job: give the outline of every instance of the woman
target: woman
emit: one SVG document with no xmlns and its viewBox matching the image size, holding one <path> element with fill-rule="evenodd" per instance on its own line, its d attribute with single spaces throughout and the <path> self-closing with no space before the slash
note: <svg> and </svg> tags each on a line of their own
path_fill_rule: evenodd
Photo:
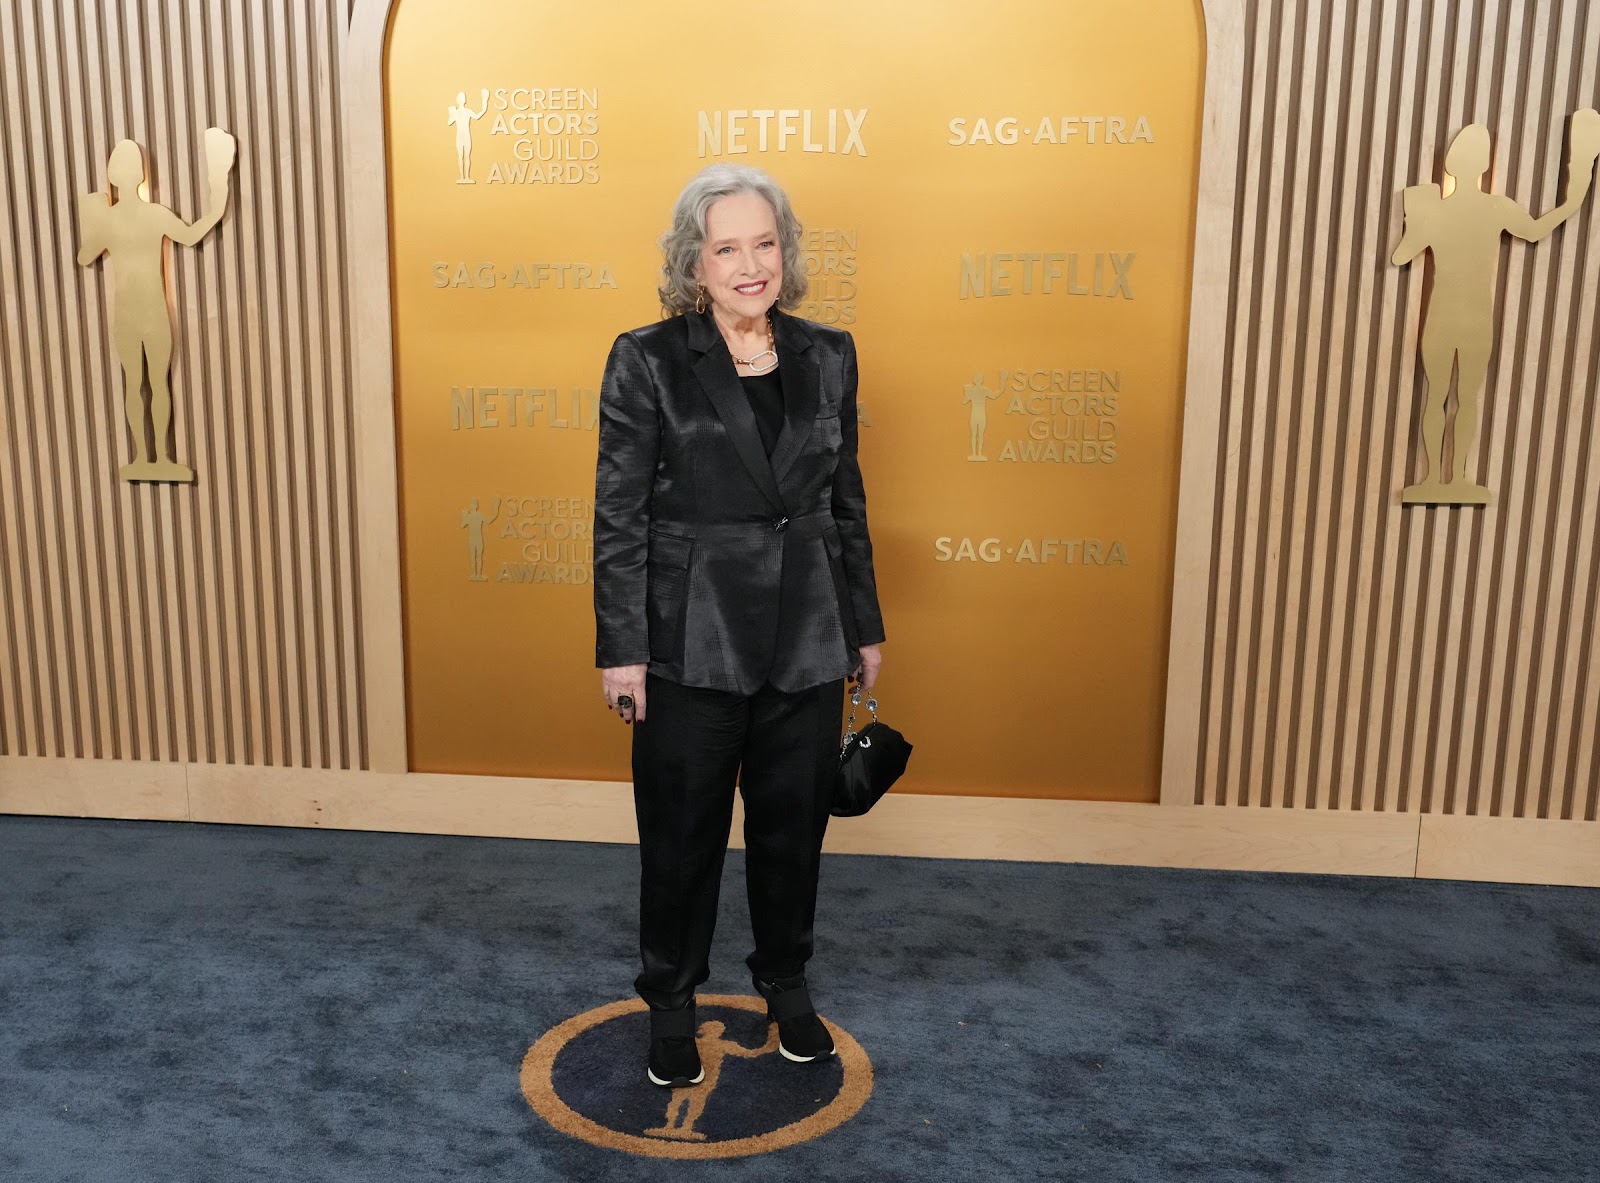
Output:
<svg viewBox="0 0 1600 1183">
<path fill-rule="evenodd" d="M 814 1012 L 806 981 L 822 843 L 837 762 L 846 676 L 870 689 L 878 674 L 883 636 L 857 451 L 857 359 L 850 334 L 788 315 L 806 293 L 798 222 L 783 191 L 760 169 L 714 164 L 693 179 L 678 198 L 664 247 L 663 320 L 618 336 L 607 362 L 601 393 L 594 544 L 597 657 L 607 706 L 634 726 L 632 759 L 641 855 L 641 972 L 634 985 L 650 1007 L 649 1080 L 662 1086 L 686 1086 L 704 1079 L 695 1042 L 694 989 L 705 980 L 736 779 L 744 798 L 748 897 L 756 949 L 746 960 L 789 1060 L 808 1062 L 832 1055 L 832 1039 Z"/>
</svg>

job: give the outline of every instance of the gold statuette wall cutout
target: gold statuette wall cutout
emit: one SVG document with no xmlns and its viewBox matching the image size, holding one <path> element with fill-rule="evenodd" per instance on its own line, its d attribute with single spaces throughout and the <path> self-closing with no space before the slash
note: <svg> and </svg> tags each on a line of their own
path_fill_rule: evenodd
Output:
<svg viewBox="0 0 1600 1183">
<path fill-rule="evenodd" d="M 216 127 L 205 132 L 208 181 L 206 212 L 193 223 L 185 223 L 168 208 L 149 202 L 142 149 L 131 140 L 118 141 L 106 165 L 109 188 L 118 194 L 92 192 L 80 198 L 78 263 L 89 266 L 104 253 L 110 255 L 114 279 L 112 316 L 115 347 L 123 373 L 125 416 L 134 441 L 135 459 L 119 469 L 125 481 L 193 482 L 194 469 L 173 459 L 169 431 L 173 409 L 168 373 L 174 340 L 164 270 L 165 239 L 193 246 L 216 226 L 226 209 L 229 177 L 236 155 L 235 137 Z M 151 390 L 148 412 L 142 395 L 146 370 Z"/>
<path fill-rule="evenodd" d="M 1600 112 L 1586 108 L 1572 115 L 1566 170 L 1566 197 L 1557 207 L 1536 218 L 1509 197 L 1485 192 L 1480 184 L 1492 161 L 1490 134 L 1483 125 L 1471 124 L 1457 133 L 1446 155 L 1443 185 L 1421 184 L 1404 190 L 1404 232 L 1391 261 L 1404 266 L 1426 249 L 1433 253 L 1433 288 L 1424 317 L 1420 346 L 1426 381 L 1426 400 L 1422 420 L 1422 441 L 1427 467 L 1421 482 L 1406 487 L 1401 498 L 1405 504 L 1484 505 L 1491 491 L 1469 477 L 1478 420 L 1478 402 L 1494 343 L 1495 280 L 1502 232 L 1537 243 L 1578 210 L 1585 199 L 1600 147 Z M 1453 418 L 1446 413 L 1453 371 L 1457 407 Z"/>
</svg>

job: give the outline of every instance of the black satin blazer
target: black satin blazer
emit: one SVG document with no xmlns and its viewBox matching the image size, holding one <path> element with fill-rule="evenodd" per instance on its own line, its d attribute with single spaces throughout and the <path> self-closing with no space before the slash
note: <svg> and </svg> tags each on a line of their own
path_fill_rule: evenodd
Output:
<svg viewBox="0 0 1600 1183">
<path fill-rule="evenodd" d="M 773 311 L 774 335 L 784 400 L 784 422 L 770 461 L 724 339 L 707 313 L 677 316 L 619 335 L 609 355 L 601 388 L 594 536 L 594 597 L 597 627 L 596 666 L 602 668 L 649 662 L 651 672 L 680 684 L 751 694 L 766 681 L 792 692 L 848 675 L 859 661 L 858 646 L 884 640 L 857 448 L 857 359 L 850 333 Z"/>
</svg>

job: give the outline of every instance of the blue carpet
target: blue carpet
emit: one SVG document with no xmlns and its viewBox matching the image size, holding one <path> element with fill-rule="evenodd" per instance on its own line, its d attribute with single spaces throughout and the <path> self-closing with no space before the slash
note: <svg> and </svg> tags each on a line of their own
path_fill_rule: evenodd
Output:
<svg viewBox="0 0 1600 1183">
<path fill-rule="evenodd" d="M 631 847 L 216 826 L 1 817 L 0 829 L 0 1179 L 8 1183 L 477 1180 L 1009 1180 L 1533 1183 L 1600 1179 L 1600 891 L 1369 879 L 852 857 L 825 860 L 814 983 L 821 1010 L 863 1044 L 876 1069 L 875 1093 L 853 1121 L 813 1142 L 758 1157 L 715 1162 L 648 1161 L 567 1138 L 534 1115 L 518 1088 L 521 1059 L 542 1032 L 575 1014 L 628 995 L 635 954 L 636 853 Z M 710 993 L 748 994 L 742 862 L 731 854 Z"/>
</svg>

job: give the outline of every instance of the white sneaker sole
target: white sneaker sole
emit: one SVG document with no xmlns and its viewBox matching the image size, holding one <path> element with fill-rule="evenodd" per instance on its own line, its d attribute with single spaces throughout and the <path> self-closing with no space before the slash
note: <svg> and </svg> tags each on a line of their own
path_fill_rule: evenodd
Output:
<svg viewBox="0 0 1600 1183">
<path fill-rule="evenodd" d="M 831 1051 L 817 1056 L 801 1056 L 791 1053 L 787 1048 L 783 1046 L 780 1039 L 779 1050 L 783 1057 L 793 1062 L 802 1063 L 807 1063 L 827 1058 L 835 1053 Z"/>
<path fill-rule="evenodd" d="M 652 1084 L 663 1087 L 672 1087 L 672 1081 L 662 1079 L 656 1076 L 652 1070 L 647 1065 L 647 1076 Z M 703 1082 L 705 1078 L 705 1072 L 703 1066 L 698 1075 L 687 1083 L 690 1085 L 697 1085 Z"/>
</svg>

